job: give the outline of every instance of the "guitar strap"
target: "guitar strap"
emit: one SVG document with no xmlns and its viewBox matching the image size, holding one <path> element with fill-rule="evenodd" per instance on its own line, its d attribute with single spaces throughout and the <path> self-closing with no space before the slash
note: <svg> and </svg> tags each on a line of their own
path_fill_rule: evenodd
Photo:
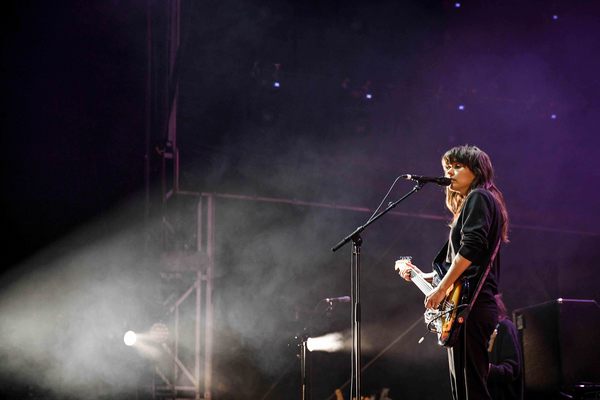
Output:
<svg viewBox="0 0 600 400">
<path fill-rule="evenodd" d="M 502 239 L 501 235 L 500 235 L 494 251 L 490 260 L 485 270 L 479 280 L 478 284 L 471 300 L 466 308 L 460 313 L 460 317 L 464 318 L 462 324 L 466 323 L 466 318 L 467 320 L 469 314 L 472 309 L 477 298 L 489 273 L 499 250 Z"/>
</svg>

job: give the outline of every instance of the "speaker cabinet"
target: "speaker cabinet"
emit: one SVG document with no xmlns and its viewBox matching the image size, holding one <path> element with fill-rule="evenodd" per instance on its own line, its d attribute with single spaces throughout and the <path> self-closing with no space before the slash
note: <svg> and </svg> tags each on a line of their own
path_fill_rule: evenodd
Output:
<svg viewBox="0 0 600 400">
<path fill-rule="evenodd" d="M 512 314 L 518 330 L 523 351 L 525 399 L 594 398 L 600 397 L 584 397 L 584 388 L 589 387 L 592 391 L 600 382 L 600 308 L 594 300 L 559 299 L 516 310 Z"/>
</svg>

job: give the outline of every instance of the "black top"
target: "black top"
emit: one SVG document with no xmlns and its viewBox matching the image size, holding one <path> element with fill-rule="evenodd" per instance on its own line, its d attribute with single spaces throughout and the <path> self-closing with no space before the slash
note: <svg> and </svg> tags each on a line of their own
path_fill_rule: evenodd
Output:
<svg viewBox="0 0 600 400">
<path fill-rule="evenodd" d="M 448 241 L 436 257 L 434 261 L 434 269 L 436 264 L 446 264 L 447 268 L 457 253 L 472 262 L 463 275 L 469 278 L 470 286 L 474 290 L 489 261 L 502 234 L 502 216 L 499 204 L 491 192 L 485 189 L 478 188 L 471 191 L 465 199 L 461 213 L 451 228 Z M 498 293 L 499 267 L 499 255 L 497 255 L 486 280 L 476 301 L 475 305 L 496 308 L 494 295 Z"/>
</svg>

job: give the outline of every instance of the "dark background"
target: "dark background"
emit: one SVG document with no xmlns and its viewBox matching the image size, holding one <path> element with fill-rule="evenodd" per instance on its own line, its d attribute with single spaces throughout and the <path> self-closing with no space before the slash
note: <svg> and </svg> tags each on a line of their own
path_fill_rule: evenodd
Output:
<svg viewBox="0 0 600 400">
<path fill-rule="evenodd" d="M 502 290 L 510 310 L 561 297 L 599 299 L 599 291 L 593 267 L 599 252 L 598 130 L 600 94 L 600 5 L 591 1 L 500 1 L 476 2 L 420 1 L 182 1 L 177 138 L 181 159 L 181 188 L 191 191 L 266 196 L 374 209 L 398 174 L 440 175 L 440 157 L 447 148 L 465 143 L 478 145 L 491 156 L 511 215 L 511 242 L 502 250 Z M 161 177 L 155 149 L 163 145 L 165 104 L 148 98 L 148 9 L 152 19 L 153 70 L 151 91 L 166 95 L 165 9 L 157 1 L 70 2 L 58 5 L 41 2 L 10 3 L 4 6 L 2 29 L 2 167 L 3 267 L 1 284 L 3 385 L 8 393 L 48 393 L 86 398 L 145 385 L 148 365 L 140 356 L 117 347 L 123 332 L 160 316 L 159 241 L 161 206 L 156 197 Z M 215 284 L 215 395 L 219 398 L 259 398 L 277 381 L 272 399 L 296 396 L 298 367 L 289 339 L 307 324 L 307 313 L 322 298 L 349 294 L 348 248 L 332 255 L 330 247 L 368 218 L 367 212 L 218 198 L 216 221 L 217 257 Z M 394 275 L 393 262 L 399 256 L 411 254 L 419 265 L 426 266 L 444 240 L 447 220 L 441 189 L 429 185 L 376 225 L 365 234 L 363 283 L 365 362 L 409 328 L 421 313 L 421 294 Z M 390 386 L 392 398 L 436 398 L 447 393 L 446 360 L 430 335 L 422 345 L 415 345 L 425 330 L 419 325 L 367 370 L 364 377 L 367 393 Z M 349 353 L 314 355 L 314 398 L 325 398 L 348 378 Z M 348 330 L 350 310 L 341 306 L 329 318 L 315 317 L 314 331 Z M 189 198 L 170 203 L 189 221 Z M 411 184 L 401 181 L 391 194 L 392 199 L 411 189 Z M 83 329 L 88 336 L 69 341 Z"/>
</svg>

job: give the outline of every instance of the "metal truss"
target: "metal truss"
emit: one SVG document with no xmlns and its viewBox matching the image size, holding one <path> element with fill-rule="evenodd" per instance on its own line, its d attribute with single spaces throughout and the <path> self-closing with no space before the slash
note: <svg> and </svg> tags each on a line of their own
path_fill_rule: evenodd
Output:
<svg viewBox="0 0 600 400">
<path fill-rule="evenodd" d="M 164 271 L 161 275 L 165 286 L 169 286 L 170 293 L 166 293 L 164 302 L 166 319 L 168 319 L 171 333 L 169 340 L 162 343 L 162 358 L 156 362 L 153 390 L 154 398 L 171 399 L 187 398 L 202 399 L 210 399 L 212 380 L 213 310 L 214 234 L 214 197 L 210 195 L 188 195 L 196 204 L 196 244 L 195 249 L 176 250 L 164 253 L 162 261 Z M 174 224 L 168 226 L 173 231 Z"/>
</svg>

